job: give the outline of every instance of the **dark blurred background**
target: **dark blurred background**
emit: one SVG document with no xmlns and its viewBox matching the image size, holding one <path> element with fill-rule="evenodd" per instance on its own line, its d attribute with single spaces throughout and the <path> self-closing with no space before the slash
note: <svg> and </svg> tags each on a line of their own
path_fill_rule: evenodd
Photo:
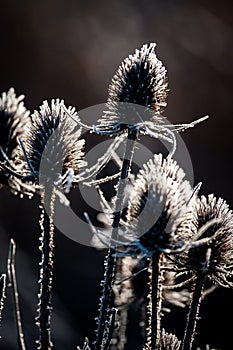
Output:
<svg viewBox="0 0 233 350">
<path fill-rule="evenodd" d="M 229 1 L 129 0 L 110 1 L 58 0 L 44 1 L 9 0 L 0 2 L 0 93 L 14 87 L 18 94 L 25 94 L 25 105 L 32 111 L 38 107 L 44 99 L 63 98 L 67 104 L 75 105 L 78 110 L 106 101 L 108 84 L 122 59 L 145 43 L 156 42 L 158 56 L 167 68 L 170 91 L 165 115 L 172 123 L 187 122 L 208 114 L 209 120 L 182 134 L 192 159 L 195 183 L 202 181 L 201 194 L 213 193 L 224 198 L 233 209 L 233 189 L 232 185 L 233 169 L 232 133 L 233 125 L 233 3 Z M 93 341 L 94 318 L 97 314 L 97 307 L 103 270 L 103 252 L 75 243 L 58 231 L 56 235 L 56 254 L 55 259 L 52 332 L 56 350 L 75 350 L 77 345 L 82 345 L 85 335 Z M 7 188 L 0 190 L 0 271 L 5 273 L 9 239 L 13 236 L 17 245 L 16 263 L 25 338 L 29 350 L 35 349 L 34 339 L 38 335 L 34 320 L 37 302 L 39 215 L 38 198 L 21 200 L 9 193 Z M 203 348 L 207 342 L 217 349 L 233 350 L 232 333 L 233 291 L 219 288 L 202 303 L 202 316 L 198 326 L 198 344 Z M 10 296 L 8 296 L 2 317 L 0 350 L 18 350 Z M 168 330 L 182 337 L 185 309 L 166 316 L 165 320 Z M 138 337 L 132 325 L 130 332 L 130 342 L 127 350 L 142 350 L 138 343 Z M 77 200 L 74 204 L 78 209 L 78 193 Z"/>
</svg>

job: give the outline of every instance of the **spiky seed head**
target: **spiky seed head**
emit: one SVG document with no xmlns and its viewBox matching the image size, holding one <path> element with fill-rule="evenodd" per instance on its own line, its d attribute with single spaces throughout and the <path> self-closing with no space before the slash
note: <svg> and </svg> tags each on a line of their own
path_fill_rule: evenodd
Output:
<svg viewBox="0 0 233 350">
<path fill-rule="evenodd" d="M 179 341 L 175 335 L 168 333 L 166 333 L 164 329 L 162 331 L 160 349 L 163 350 L 179 350 L 181 345 L 181 341 Z"/>
<path fill-rule="evenodd" d="M 19 148 L 18 139 L 24 136 L 25 130 L 27 124 L 30 124 L 30 118 L 29 116 L 30 112 L 25 108 L 24 101 L 24 95 L 17 96 L 15 92 L 14 88 L 10 88 L 7 92 L 3 92 L 0 98 L 0 145 L 1 149 L 0 156 L 0 163 L 4 163 L 7 162 L 7 164 L 13 167 L 15 171 L 21 172 L 22 170 L 21 164 L 16 161 L 17 149 Z M 23 193 L 24 191 L 19 180 L 11 175 L 11 173 L 0 166 L 0 183 L 9 186 L 13 193 L 17 194 L 19 192 Z"/>
<path fill-rule="evenodd" d="M 207 197 L 203 195 L 197 201 L 195 208 L 195 216 L 196 218 L 195 223 L 198 231 L 207 223 L 214 219 L 220 220 L 205 230 L 199 238 L 200 240 L 206 238 L 214 238 L 206 243 L 188 250 L 178 257 L 182 264 L 188 266 L 190 271 L 195 274 L 204 273 L 213 281 L 223 286 L 227 287 L 231 286 L 232 281 L 233 263 L 233 213 L 226 201 L 222 198 L 216 198 L 213 194 L 209 194 Z M 211 253 L 207 256 L 208 249 Z"/>
<path fill-rule="evenodd" d="M 156 44 L 154 43 L 143 45 L 140 50 L 136 49 L 134 54 L 129 56 L 123 60 L 112 79 L 108 89 L 109 95 L 108 100 L 108 104 L 114 106 L 119 102 L 124 102 L 137 104 L 152 109 L 156 112 L 162 112 L 163 108 L 166 107 L 166 101 L 168 89 L 167 88 L 167 81 L 166 70 L 161 61 L 157 57 L 155 52 Z"/>
<path fill-rule="evenodd" d="M 192 190 L 189 182 L 184 179 L 185 175 L 184 171 L 180 168 L 176 161 L 170 158 L 164 158 L 160 153 L 145 164 L 137 176 L 134 186 L 134 194 L 131 199 L 129 207 L 127 221 L 135 232 L 139 233 L 139 238 L 140 245 L 150 252 L 154 252 L 156 250 L 170 249 L 179 243 L 175 238 L 175 231 L 176 227 L 186 214 L 187 210 L 187 203 L 192 195 Z M 183 241 L 186 239 L 184 234 Z"/>
<path fill-rule="evenodd" d="M 118 68 L 108 88 L 107 112 L 105 114 L 99 121 L 101 125 L 107 125 L 116 123 L 120 123 L 128 125 L 133 125 L 136 123 L 150 119 L 157 113 L 162 113 L 167 104 L 166 102 L 168 90 L 167 72 L 161 61 L 157 57 L 155 52 L 156 44 L 154 43 L 142 45 L 141 49 L 136 49 L 134 54 L 132 54 L 125 58 Z"/>
<path fill-rule="evenodd" d="M 25 125 L 30 121 L 29 114 L 24 105 L 23 98 L 24 100 L 24 94 L 17 97 L 14 89 L 10 88 L 8 92 L 3 92 L 0 101 L 0 145 L 3 150 L 8 157 L 11 158 L 14 151 L 18 145 L 17 138 L 21 136 L 24 132 Z M 0 160 L 2 160 L 1 155 L 0 156 Z"/>
<path fill-rule="evenodd" d="M 80 139 L 81 133 L 80 127 L 68 116 L 65 108 L 63 108 L 64 104 L 64 101 L 59 99 L 52 99 L 50 106 L 48 101 L 44 101 L 37 111 L 36 109 L 31 117 L 32 117 L 32 125 L 27 130 L 23 142 L 31 172 L 37 182 L 39 181 L 39 177 L 44 181 L 51 181 L 54 183 L 59 180 L 59 176 L 64 175 L 70 168 L 75 174 L 86 164 L 83 160 L 84 152 L 84 147 L 85 141 Z M 68 107 L 68 112 L 72 117 L 78 119 L 77 113 L 73 107 Z M 21 160 L 23 157 L 22 150 L 21 152 Z"/>
</svg>

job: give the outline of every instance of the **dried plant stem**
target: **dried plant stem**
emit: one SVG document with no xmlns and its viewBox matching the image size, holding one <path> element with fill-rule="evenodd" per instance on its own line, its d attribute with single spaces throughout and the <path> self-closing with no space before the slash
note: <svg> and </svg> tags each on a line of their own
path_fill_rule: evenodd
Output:
<svg viewBox="0 0 233 350">
<path fill-rule="evenodd" d="M 2 313 L 4 305 L 4 300 L 6 297 L 5 293 L 6 287 L 6 275 L 4 274 L 2 274 L 0 278 L 0 323 L 1 325 Z"/>
<path fill-rule="evenodd" d="M 100 304 L 98 321 L 97 326 L 97 332 L 94 350 L 101 350 L 106 349 L 104 346 L 104 336 L 106 332 L 106 325 L 108 321 L 111 316 L 114 303 L 114 297 L 112 287 L 115 279 L 116 261 L 117 261 L 114 247 L 110 247 L 107 254 L 105 261 L 105 270 L 103 284 L 102 294 L 100 300 Z M 123 200 L 124 198 L 124 192 L 133 157 L 135 142 L 137 138 L 137 130 L 134 128 L 128 130 L 128 135 L 125 152 L 123 160 L 122 166 L 117 192 L 112 227 L 112 238 L 117 239 L 118 233 L 118 229 L 121 216 Z"/>
<path fill-rule="evenodd" d="M 148 317 L 147 326 L 147 341 L 146 346 L 148 349 L 155 350 L 155 349 L 159 350 L 161 342 L 160 343 L 161 333 L 161 318 L 162 296 L 162 274 L 160 266 L 162 257 L 162 254 L 159 252 L 155 252 L 152 256 L 150 261 L 149 270 L 149 289 L 148 300 L 147 313 Z"/>
<path fill-rule="evenodd" d="M 38 298 L 39 298 L 38 307 L 38 315 L 36 319 L 39 330 L 39 339 L 37 342 L 37 349 L 46 350 L 50 350 L 53 346 L 51 339 L 51 314 L 52 308 L 51 303 L 52 291 L 53 269 L 54 243 L 54 226 L 53 222 L 54 210 L 55 193 L 54 188 L 47 189 L 46 187 L 41 198 L 42 202 L 40 207 L 42 211 L 40 222 L 41 231 L 41 235 L 40 239 L 41 243 L 40 248 L 41 252 L 40 275 L 39 282 L 40 290 Z"/>
<path fill-rule="evenodd" d="M 111 350 L 124 350 L 127 342 L 127 337 L 126 333 L 128 321 L 128 309 L 129 307 L 128 302 L 128 298 L 130 298 L 129 293 L 130 285 L 129 287 L 130 282 L 126 280 L 118 287 L 118 285 L 115 290 L 115 304 L 118 309 L 117 317 L 118 327 L 114 331 L 113 335 L 114 343 L 112 343 Z M 129 276 L 129 272 L 131 275 L 131 270 L 128 270 L 126 265 L 122 257 L 117 260 L 116 275 L 116 279 L 119 281 L 123 280 L 125 276 Z"/>
<path fill-rule="evenodd" d="M 17 283 L 15 267 L 15 263 L 16 245 L 13 239 L 10 240 L 9 249 L 7 267 L 9 284 L 8 284 L 12 289 L 13 300 L 15 316 L 17 329 L 18 345 L 20 350 L 26 350 L 23 331 L 22 326 L 20 308 L 19 297 Z"/>
<path fill-rule="evenodd" d="M 203 292 L 206 275 L 203 273 L 197 277 L 192 296 L 192 299 L 190 304 L 184 336 L 181 347 L 181 350 L 191 350 L 195 335 L 195 331 L 199 313 L 200 306 L 202 298 L 202 292 Z"/>
</svg>

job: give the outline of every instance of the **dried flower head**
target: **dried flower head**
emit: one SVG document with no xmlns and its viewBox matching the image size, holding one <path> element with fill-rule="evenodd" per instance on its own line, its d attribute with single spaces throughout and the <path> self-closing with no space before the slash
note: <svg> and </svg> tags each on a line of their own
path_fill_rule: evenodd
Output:
<svg viewBox="0 0 233 350">
<path fill-rule="evenodd" d="M 127 209 L 126 220 L 121 219 L 121 224 L 119 232 L 119 239 L 116 243 L 120 246 L 128 248 L 121 254 L 130 256 L 137 255 L 148 256 L 156 251 L 167 252 L 174 251 L 180 248 L 184 245 L 193 229 L 192 216 L 188 215 L 192 210 L 192 201 L 190 201 L 193 191 L 189 182 L 184 179 L 185 175 L 184 171 L 180 168 L 176 161 L 169 157 L 165 158 L 161 154 L 153 156 L 154 158 L 148 161 L 139 172 L 136 178 L 133 182 L 133 189 Z M 183 237 L 177 240 L 176 229 L 185 216 L 186 220 L 186 225 L 183 230 Z M 99 238 L 109 243 L 109 236 L 97 232 Z M 106 217 L 108 218 L 106 222 L 110 223 L 111 219 L 110 208 L 106 206 Z"/>
<path fill-rule="evenodd" d="M 123 60 L 112 79 L 108 89 L 107 109 L 99 121 L 99 127 L 103 131 L 111 128 L 116 131 L 124 130 L 144 121 L 154 118 L 158 123 L 162 121 L 159 115 L 163 110 L 166 105 L 166 100 L 168 91 L 167 72 L 161 61 L 157 57 L 155 51 L 156 43 L 144 44 L 140 50 L 136 49 L 134 54 L 130 55 Z"/>
<path fill-rule="evenodd" d="M 176 261 L 184 268 L 184 273 L 190 272 L 194 277 L 202 274 L 206 275 L 209 279 L 218 284 L 225 287 L 233 287 L 232 279 L 233 265 L 233 214 L 225 200 L 221 198 L 216 198 L 212 193 L 206 197 L 201 196 L 196 205 L 194 210 L 195 218 L 195 224 L 197 228 L 197 235 L 194 239 L 196 244 L 188 250 L 184 251 L 181 255 L 177 256 Z"/>
<path fill-rule="evenodd" d="M 53 99 L 50 107 L 47 101 L 44 101 L 39 110 L 34 111 L 32 115 L 32 125 L 26 129 L 25 137 L 22 140 L 22 149 L 20 156 L 21 160 L 26 157 L 29 169 L 29 175 L 37 184 L 39 180 L 43 183 L 50 182 L 55 185 L 60 185 L 64 187 L 71 185 L 74 176 L 78 173 L 79 169 L 86 164 L 83 160 L 84 152 L 84 140 L 80 139 L 81 133 L 80 127 L 72 121 L 72 119 L 68 118 L 66 110 L 63 106 L 64 102 L 58 99 Z M 68 112 L 77 119 L 77 116 L 74 108 L 69 107 Z"/>
<path fill-rule="evenodd" d="M 0 183 L 7 185 L 11 188 L 13 192 L 24 192 L 25 188 L 22 189 L 23 184 L 19 180 L 17 177 L 12 176 L 11 172 L 8 168 L 8 166 L 16 171 L 22 172 L 22 166 L 17 162 L 16 157 L 18 146 L 18 138 L 23 137 L 25 130 L 26 125 L 30 123 L 30 118 L 29 116 L 30 112 L 26 110 L 23 100 L 24 98 L 23 94 L 17 97 L 14 89 L 10 88 L 8 92 L 3 92 L 0 101 Z"/>
<path fill-rule="evenodd" d="M 113 77 L 108 90 L 109 94 L 108 101 L 108 105 L 114 107 L 116 106 L 118 102 L 124 102 L 138 104 L 149 108 L 160 113 L 167 104 L 166 101 L 168 91 L 167 87 L 168 83 L 166 74 L 167 72 L 161 61 L 157 57 L 155 52 L 156 44 L 154 43 L 143 45 L 140 50 L 136 49 L 134 54 L 124 59 Z"/>
<path fill-rule="evenodd" d="M 143 253 L 150 254 L 157 250 L 167 252 L 165 251 L 177 248 L 179 244 L 183 244 L 184 238 L 179 243 L 175 238 L 175 231 L 176 227 L 187 211 L 187 204 L 192 194 L 192 190 L 189 182 L 184 180 L 185 174 L 175 161 L 170 158 L 163 158 L 160 154 L 154 156 L 154 159 L 149 161 L 138 174 L 134 186 L 134 195 L 130 203 L 127 218 L 128 223 L 134 232 L 138 233 L 138 248 Z"/>
<path fill-rule="evenodd" d="M 178 350 L 180 349 L 181 341 L 178 340 L 176 336 L 172 334 L 166 333 L 164 329 L 163 328 L 162 332 L 160 348 L 162 350 Z"/>
<path fill-rule="evenodd" d="M 153 138 L 159 139 L 170 144 L 171 148 L 169 152 L 172 157 L 176 149 L 176 131 L 184 130 L 193 126 L 208 118 L 208 115 L 188 124 L 183 124 L 173 125 L 167 121 L 167 119 L 161 115 L 166 104 L 166 100 L 168 92 L 167 72 L 161 61 L 157 57 L 155 51 L 156 43 L 142 45 L 141 49 L 136 49 L 135 53 L 130 55 L 123 60 L 112 79 L 108 89 L 108 97 L 106 105 L 106 110 L 99 111 L 100 117 L 95 125 L 91 127 L 84 124 L 79 121 L 77 123 L 94 132 L 101 135 L 126 135 L 126 130 L 130 139 L 137 140 L 139 134 L 148 135 Z"/>
</svg>

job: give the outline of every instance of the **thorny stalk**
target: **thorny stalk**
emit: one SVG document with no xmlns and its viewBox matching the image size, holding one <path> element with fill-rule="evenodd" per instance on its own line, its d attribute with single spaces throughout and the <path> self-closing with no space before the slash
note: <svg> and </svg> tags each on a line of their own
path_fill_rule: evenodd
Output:
<svg viewBox="0 0 233 350">
<path fill-rule="evenodd" d="M 204 284 L 206 279 L 206 275 L 205 272 L 200 272 L 196 279 L 192 296 L 192 299 L 189 308 L 189 312 L 187 318 L 186 326 L 184 336 L 181 347 L 181 350 L 191 350 L 195 335 L 195 331 L 198 318 L 199 314 L 200 304 L 201 306 L 202 295 L 204 288 Z M 207 251 L 207 255 L 211 255 L 211 250 L 210 247 Z M 207 262 L 208 264 L 208 260 L 207 258 Z"/>
<path fill-rule="evenodd" d="M 4 274 L 2 274 L 0 278 L 0 323 L 1 325 L 2 314 L 4 306 L 4 300 L 6 297 L 5 293 L 6 289 L 6 275 Z"/>
<path fill-rule="evenodd" d="M 24 336 L 21 319 L 21 314 L 20 307 L 18 290 L 17 283 L 15 267 L 15 263 L 16 245 L 13 239 L 11 239 L 10 242 L 9 246 L 8 261 L 7 265 L 8 269 L 8 286 L 12 288 L 12 292 L 14 308 L 16 323 L 17 330 L 18 344 L 20 350 L 26 350 L 25 342 L 24 340 Z"/>
<path fill-rule="evenodd" d="M 147 345 L 150 349 L 154 350 L 156 349 L 160 350 L 161 324 L 160 326 L 161 317 L 162 295 L 162 278 L 161 274 L 162 274 L 160 266 L 162 257 L 162 253 L 156 252 L 152 255 L 149 267 L 149 273 L 150 271 L 149 280 L 149 289 L 147 310 L 148 318 L 147 341 Z"/>
<path fill-rule="evenodd" d="M 52 293 L 53 269 L 54 243 L 54 223 L 53 225 L 54 207 L 55 195 L 54 188 L 47 188 L 45 185 L 44 193 L 42 194 L 40 207 L 42 212 L 40 221 L 41 233 L 40 241 L 41 261 L 40 277 L 39 282 L 40 287 L 38 307 L 38 315 L 36 319 L 39 330 L 39 339 L 37 342 L 37 349 L 46 350 L 50 350 L 53 346 L 51 338 L 51 315 L 52 307 L 51 303 Z"/>
<path fill-rule="evenodd" d="M 102 350 L 104 345 L 104 336 L 106 331 L 105 327 L 109 316 L 107 315 L 113 311 L 111 311 L 114 303 L 114 297 L 112 287 L 115 279 L 116 267 L 116 256 L 114 247 L 110 247 L 108 251 L 105 263 L 105 270 L 103 284 L 102 295 L 100 300 L 100 304 L 98 322 L 97 334 L 95 344 L 95 350 Z M 120 177 L 118 184 L 115 206 L 112 225 L 112 229 L 111 238 L 116 239 L 118 235 L 118 229 L 120 221 L 124 196 L 124 192 L 126 184 L 132 161 L 136 139 L 137 139 L 137 131 L 134 127 L 128 130 L 128 135 L 125 152 L 123 160 L 121 172 Z"/>
</svg>

